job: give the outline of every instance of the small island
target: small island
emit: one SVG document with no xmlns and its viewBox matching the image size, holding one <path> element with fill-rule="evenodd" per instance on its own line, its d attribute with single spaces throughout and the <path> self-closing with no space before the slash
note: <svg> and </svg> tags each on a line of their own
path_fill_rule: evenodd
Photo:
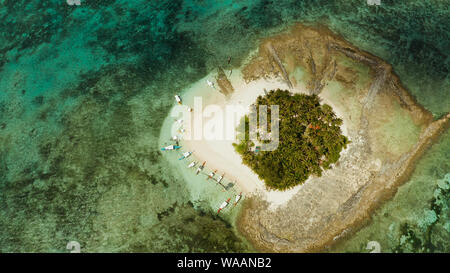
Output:
<svg viewBox="0 0 450 273">
<path fill-rule="evenodd" d="M 258 147 L 249 137 L 249 120 L 247 115 L 243 120 L 245 124 L 245 135 L 239 143 L 233 145 L 242 158 L 244 164 L 248 165 L 264 182 L 269 189 L 286 190 L 303 183 L 311 175 L 321 176 L 323 170 L 330 169 L 332 164 L 337 162 L 341 151 L 349 142 L 348 138 L 342 134 L 340 127 L 343 121 L 337 118 L 330 105 L 320 103 L 318 95 L 293 94 L 286 90 L 277 89 L 269 92 L 264 96 L 259 96 L 255 104 L 257 110 L 262 105 L 278 105 L 280 122 L 279 135 L 279 147 L 273 151 L 258 151 Z M 264 140 L 258 139 L 258 141 L 264 142 Z"/>
<path fill-rule="evenodd" d="M 272 105 L 278 105 L 279 119 L 279 140 L 277 148 L 271 152 L 264 151 L 267 146 L 263 138 L 267 133 L 261 130 L 242 130 L 238 141 L 230 138 L 202 139 L 183 138 L 180 143 L 185 151 L 194 151 L 191 160 L 206 163 L 206 178 L 195 175 L 195 171 L 186 167 L 193 163 L 174 161 L 173 168 L 180 168 L 190 181 L 200 180 L 192 189 L 198 197 L 210 194 L 204 180 L 214 176 L 215 171 L 234 185 L 231 191 L 221 191 L 213 201 L 213 207 L 241 192 L 245 196 L 236 224 L 237 229 L 260 251 L 275 252 L 308 252 L 321 251 L 357 231 L 383 201 L 388 200 L 409 177 L 418 159 L 447 127 L 450 121 L 450 113 L 434 121 L 432 114 L 415 101 L 388 63 L 373 55 L 357 48 L 325 28 L 319 28 L 298 24 L 290 30 L 261 40 L 258 50 L 250 55 L 242 65 L 233 69 L 233 74 L 214 72 L 190 86 L 183 93 L 183 105 L 194 105 L 195 97 L 202 97 L 203 107 L 218 106 L 225 111 L 228 106 L 241 106 L 251 112 L 241 110 L 224 130 L 224 135 L 234 135 L 236 118 L 253 125 L 254 106 L 267 105 L 269 117 Z M 168 132 L 174 122 L 172 116 L 168 116 L 161 132 Z M 165 141 L 171 137 L 169 133 L 159 138 Z M 270 130 L 269 136 L 276 138 L 275 131 Z M 403 232 L 396 227 L 393 232 Z M 217 86 L 210 84 L 214 80 Z M 274 141 L 270 140 L 270 149 Z"/>
</svg>

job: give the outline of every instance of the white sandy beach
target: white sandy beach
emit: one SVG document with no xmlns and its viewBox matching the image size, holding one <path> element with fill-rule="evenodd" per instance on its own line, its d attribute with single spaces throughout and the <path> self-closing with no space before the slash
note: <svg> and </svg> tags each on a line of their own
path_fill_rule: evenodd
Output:
<svg viewBox="0 0 450 273">
<path fill-rule="evenodd" d="M 225 176 L 228 180 L 235 181 L 240 189 L 247 195 L 259 195 L 265 199 L 270 203 L 270 208 L 274 209 L 286 203 L 297 193 L 301 186 L 298 186 L 290 190 L 281 192 L 266 189 L 263 182 L 258 177 L 249 167 L 243 164 L 240 155 L 236 153 L 232 143 L 237 141 L 227 140 L 210 140 L 203 138 L 200 140 L 193 140 L 193 132 L 190 132 L 186 122 L 183 120 L 183 125 L 186 130 L 183 136 L 187 136 L 191 133 L 191 139 L 182 138 L 181 144 L 184 151 L 192 151 L 194 156 L 200 163 L 204 161 L 209 169 L 216 170 L 219 175 L 225 173 Z M 203 109 L 209 105 L 217 105 L 225 111 L 227 105 L 243 105 L 248 113 L 249 105 L 254 103 L 259 95 L 264 95 L 264 88 L 268 91 L 279 88 L 282 89 L 288 89 L 287 84 L 281 79 L 275 79 L 267 80 L 261 79 L 246 84 L 243 79 L 239 70 L 233 70 L 232 74 L 229 78 L 235 90 L 235 92 L 227 99 L 221 92 L 207 85 L 207 79 L 215 83 L 215 74 L 211 74 L 194 84 L 189 89 L 182 93 L 183 106 L 184 105 L 194 108 L 194 97 L 202 97 Z M 326 103 L 333 107 L 338 117 L 342 117 L 340 112 L 326 97 L 322 97 L 322 103 Z M 298 87 L 294 87 L 290 92 L 306 92 Z M 344 124 L 341 129 L 345 135 L 347 131 Z M 193 122 L 191 131 L 195 129 L 196 124 Z M 179 125 L 175 123 L 173 132 Z M 204 125 L 208 119 L 204 118 Z M 241 119 L 240 115 L 237 120 Z M 225 72 L 229 75 L 229 71 Z M 225 126 L 224 131 L 227 130 Z"/>
</svg>

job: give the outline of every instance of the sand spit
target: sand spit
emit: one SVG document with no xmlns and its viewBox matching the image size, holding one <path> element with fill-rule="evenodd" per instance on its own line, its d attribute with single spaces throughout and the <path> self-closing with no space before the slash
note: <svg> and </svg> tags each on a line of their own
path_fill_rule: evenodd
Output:
<svg viewBox="0 0 450 273">
<path fill-rule="evenodd" d="M 341 158 L 334 168 L 325 172 L 322 177 L 312 177 L 299 187 L 287 203 L 272 210 L 267 209 L 272 204 L 263 196 L 255 195 L 247 200 L 238 224 L 239 230 L 261 251 L 290 252 L 320 251 L 340 238 L 355 231 L 370 218 L 371 213 L 385 200 L 393 195 L 400 184 L 406 180 L 418 159 L 434 139 L 448 127 L 450 120 L 449 114 L 434 122 L 431 114 L 416 102 L 403 86 L 389 64 L 378 58 L 351 45 L 325 28 L 315 28 L 298 25 L 290 31 L 262 41 L 259 51 L 242 70 L 245 81 L 249 83 L 263 79 L 279 78 L 286 81 L 286 73 L 295 88 L 303 89 L 310 93 L 319 94 L 346 123 L 346 134 L 352 142 L 347 149 L 341 154 Z"/>
</svg>

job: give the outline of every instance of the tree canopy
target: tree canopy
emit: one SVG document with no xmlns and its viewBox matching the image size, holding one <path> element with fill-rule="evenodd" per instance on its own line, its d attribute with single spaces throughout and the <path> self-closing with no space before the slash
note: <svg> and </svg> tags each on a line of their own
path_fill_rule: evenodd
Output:
<svg viewBox="0 0 450 273">
<path fill-rule="evenodd" d="M 279 147 L 273 151 L 262 151 L 256 152 L 255 147 L 264 142 L 259 137 L 255 140 L 249 140 L 249 119 L 247 115 L 241 122 L 245 122 L 245 132 L 240 132 L 246 136 L 238 143 L 233 144 L 236 150 L 242 157 L 244 163 L 253 169 L 258 176 L 265 181 L 266 186 L 271 189 L 286 190 L 304 182 L 311 174 L 321 176 L 323 170 L 331 168 L 332 164 L 337 162 L 341 151 L 350 142 L 341 132 L 342 119 L 337 118 L 331 107 L 326 104 L 321 105 L 318 95 L 292 94 L 288 91 L 279 89 L 270 91 L 264 96 L 258 96 L 256 103 L 256 110 L 261 105 L 275 105 L 279 105 Z"/>
</svg>

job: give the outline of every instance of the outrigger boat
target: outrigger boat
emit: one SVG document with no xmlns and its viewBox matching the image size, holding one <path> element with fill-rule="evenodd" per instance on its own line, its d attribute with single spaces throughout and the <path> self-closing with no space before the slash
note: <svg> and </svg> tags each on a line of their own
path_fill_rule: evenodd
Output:
<svg viewBox="0 0 450 273">
<path fill-rule="evenodd" d="M 181 148 L 181 146 L 174 145 L 171 145 L 161 148 L 161 151 L 174 150 Z"/>
<path fill-rule="evenodd" d="M 224 172 L 224 174 L 218 177 L 217 179 L 217 183 L 219 183 L 219 185 L 222 180 L 225 174 Z"/>
<path fill-rule="evenodd" d="M 191 168 L 195 166 L 196 164 L 196 162 L 194 161 L 192 162 L 188 165 L 188 168 Z"/>
<path fill-rule="evenodd" d="M 191 152 L 186 152 L 181 155 L 183 156 L 178 159 L 181 160 L 182 160 L 188 157 L 193 153 Z"/>
<path fill-rule="evenodd" d="M 201 165 L 197 168 L 196 175 L 198 175 L 203 169 L 206 163 L 206 161 L 204 161 L 202 165 Z"/>
<path fill-rule="evenodd" d="M 238 194 L 235 198 L 235 201 L 234 206 L 236 206 L 238 202 L 239 202 L 242 197 L 242 192 L 240 192 L 239 195 Z"/>
<path fill-rule="evenodd" d="M 209 174 L 207 179 L 205 180 L 211 179 L 209 178 L 213 178 L 217 171 L 216 169 L 215 171 L 214 171 Z"/>
<path fill-rule="evenodd" d="M 227 190 L 226 189 L 224 185 L 223 186 L 221 182 L 225 174 L 225 173 L 221 175 L 216 179 L 218 185 L 222 186 L 223 188 L 222 192 L 223 191 Z"/>
<path fill-rule="evenodd" d="M 211 87 L 215 89 L 214 83 L 208 80 L 207 79 L 207 84 Z"/>
<path fill-rule="evenodd" d="M 179 95 L 175 95 L 175 100 L 176 98 L 177 103 L 181 105 L 182 103 L 182 101 Z"/>
<path fill-rule="evenodd" d="M 232 198 L 228 198 L 226 201 L 221 204 L 217 212 L 217 213 L 221 213 L 219 212 L 224 209 L 229 203 L 231 199 Z"/>
</svg>

